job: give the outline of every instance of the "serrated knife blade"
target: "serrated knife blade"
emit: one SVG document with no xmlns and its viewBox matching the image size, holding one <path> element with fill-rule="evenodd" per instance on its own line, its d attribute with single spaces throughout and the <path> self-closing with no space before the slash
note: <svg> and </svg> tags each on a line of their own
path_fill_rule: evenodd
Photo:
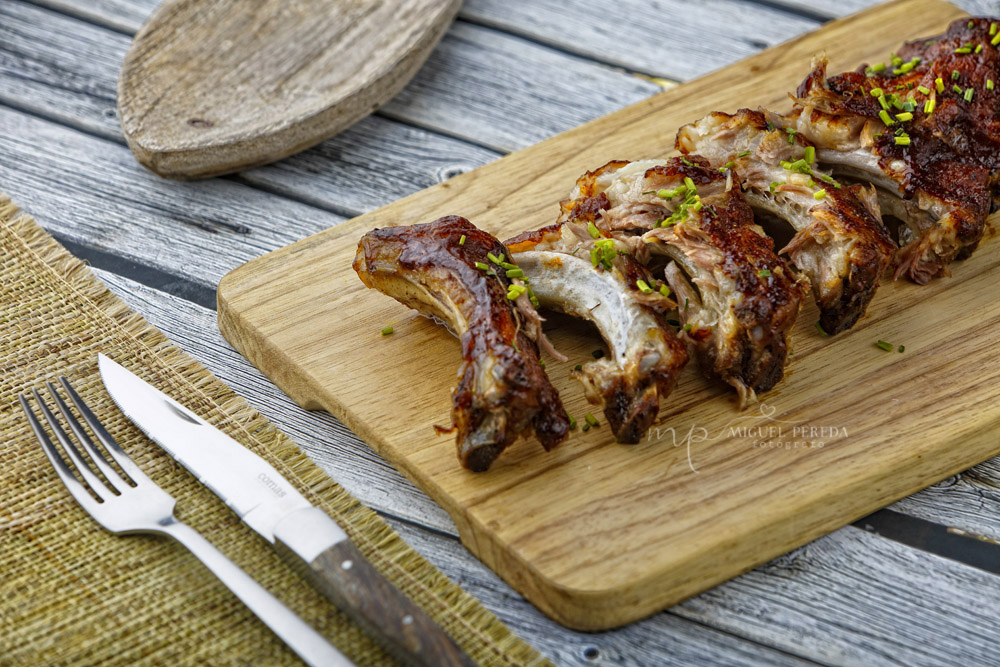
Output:
<svg viewBox="0 0 1000 667">
<path fill-rule="evenodd" d="M 406 665 L 469 665 L 474 664 L 436 623 L 370 565 L 335 521 L 310 503 L 273 466 L 216 427 L 108 357 L 100 353 L 98 363 L 104 385 L 122 413 L 226 503 L 251 528 L 300 562 L 314 585 Z"/>
</svg>

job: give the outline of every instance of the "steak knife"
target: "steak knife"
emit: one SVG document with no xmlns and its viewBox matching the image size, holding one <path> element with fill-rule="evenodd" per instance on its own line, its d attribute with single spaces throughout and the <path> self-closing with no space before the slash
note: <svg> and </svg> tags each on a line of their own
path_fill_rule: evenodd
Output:
<svg viewBox="0 0 1000 667">
<path fill-rule="evenodd" d="M 335 521 L 305 498 L 266 461 L 200 417 L 101 353 L 98 362 L 104 385 L 122 413 L 226 503 L 249 526 L 293 560 L 318 590 L 362 627 L 391 654 L 406 665 L 435 666 L 475 664 L 425 612 L 391 584 L 364 557 Z"/>
</svg>

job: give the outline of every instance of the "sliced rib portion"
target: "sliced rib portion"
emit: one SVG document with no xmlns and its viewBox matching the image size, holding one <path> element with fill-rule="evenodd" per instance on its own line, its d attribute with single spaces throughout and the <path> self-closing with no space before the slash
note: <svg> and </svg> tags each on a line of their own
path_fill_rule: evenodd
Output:
<svg viewBox="0 0 1000 667">
<path fill-rule="evenodd" d="M 610 355 L 584 364 L 573 375 L 583 384 L 588 401 L 603 406 L 605 416 L 619 443 L 637 443 L 655 420 L 659 409 L 659 399 L 668 395 L 674 386 L 677 374 L 687 361 L 686 348 L 665 322 L 661 312 L 674 306 L 673 301 L 647 286 L 654 282 L 646 269 L 621 252 L 626 246 L 611 239 L 581 238 L 572 231 L 573 223 L 561 223 L 524 235 L 507 242 L 517 264 L 525 273 L 542 307 L 551 308 L 593 322 L 610 349 Z M 591 250 L 598 252 L 592 261 Z M 646 294 L 638 285 L 646 285 Z"/>
<path fill-rule="evenodd" d="M 602 238 L 609 237 L 631 252 L 630 256 L 656 272 L 664 271 L 679 304 L 679 316 L 686 330 L 680 335 L 692 346 L 705 372 L 736 387 L 743 405 L 757 392 L 769 389 L 782 377 L 787 350 L 787 336 L 797 315 L 808 281 L 799 278 L 773 250 L 773 243 L 753 221 L 752 212 L 729 174 L 710 167 L 707 159 L 692 155 L 687 158 L 635 162 L 615 161 L 581 177 L 570 199 L 563 203 L 564 219 L 573 232 L 561 234 L 563 239 L 581 239 L 591 223 Z"/>
<path fill-rule="evenodd" d="M 461 340 L 463 363 L 459 373 L 460 381 L 453 393 L 452 421 L 457 433 L 458 456 L 463 465 L 473 471 L 485 471 L 499 454 L 518 437 L 531 429 L 547 451 L 560 442 L 569 434 L 569 419 L 556 392 L 541 366 L 535 340 L 529 335 L 525 318 L 511 300 L 524 294 L 493 259 L 503 260 L 507 249 L 496 239 L 459 216 L 448 216 L 431 223 L 373 230 L 361 238 L 353 267 L 365 284 L 444 324 Z M 486 271 L 477 267 L 476 262 L 489 267 Z"/>
<path fill-rule="evenodd" d="M 798 232 L 783 250 L 809 279 L 820 311 L 820 324 L 827 333 L 833 334 L 848 329 L 860 318 L 877 289 L 882 275 L 890 265 L 896 247 L 882 223 L 875 189 L 843 186 L 815 164 L 814 149 L 795 132 L 786 132 L 780 117 L 766 112 L 743 109 L 733 115 L 717 112 L 679 129 L 675 146 L 685 154 L 698 153 L 723 170 L 731 169 L 752 208 L 769 213 L 787 222 Z"/>
<path fill-rule="evenodd" d="M 966 90 L 971 90 L 971 99 L 993 93 L 986 90 L 985 73 L 973 75 L 959 70 L 957 80 L 937 62 L 930 66 L 912 60 L 881 74 L 871 70 L 847 73 L 826 78 L 826 60 L 819 60 L 798 90 L 794 108 L 788 119 L 794 128 L 817 147 L 816 157 L 820 162 L 831 166 L 837 175 L 869 181 L 880 189 L 879 198 L 883 208 L 901 217 L 906 227 L 900 230 L 901 249 L 896 255 L 896 278 L 904 274 L 921 285 L 946 272 L 949 262 L 970 256 L 981 239 L 990 205 L 990 168 L 951 150 L 961 140 L 943 135 L 934 116 L 965 103 Z M 967 84 L 960 96 L 953 89 L 956 80 Z"/>
</svg>

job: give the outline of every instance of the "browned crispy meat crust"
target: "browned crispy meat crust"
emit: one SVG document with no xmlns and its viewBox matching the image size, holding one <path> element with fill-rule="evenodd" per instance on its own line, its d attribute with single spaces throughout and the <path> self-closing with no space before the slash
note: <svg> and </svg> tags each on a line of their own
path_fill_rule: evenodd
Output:
<svg viewBox="0 0 1000 667">
<path fill-rule="evenodd" d="M 653 177 L 657 187 L 675 187 L 687 176 L 705 193 L 700 216 L 690 215 L 682 222 L 647 233 L 666 243 L 680 248 L 700 269 L 689 276 L 701 291 L 701 310 L 706 310 L 705 291 L 710 283 L 727 298 L 733 322 L 724 311 L 711 317 L 718 322 L 714 327 L 704 327 L 690 307 L 679 311 L 684 321 L 695 324 L 686 335 L 692 342 L 704 369 L 739 389 L 741 384 L 755 393 L 771 389 L 782 377 L 788 349 L 787 337 L 797 317 L 807 287 L 774 252 L 773 241 L 755 224 L 752 210 L 737 187 L 715 193 L 706 186 L 724 184 L 728 178 L 701 156 L 691 155 L 686 158 L 692 164 L 684 164 L 680 158 L 672 158 L 665 169 L 657 169 Z M 707 246 L 722 256 L 714 269 L 690 251 L 693 245 L 699 252 Z M 710 270 L 714 274 L 710 280 L 707 275 Z"/>
<path fill-rule="evenodd" d="M 630 258 L 662 272 L 664 256 L 670 260 L 665 276 L 679 305 L 678 313 L 687 330 L 680 335 L 690 344 L 707 374 L 731 384 L 739 393 L 742 403 L 773 386 L 782 377 L 787 351 L 787 337 L 803 299 L 805 285 L 774 252 L 772 240 L 754 223 L 753 215 L 738 187 L 702 156 L 692 155 L 685 158 L 638 162 L 614 161 L 581 177 L 571 198 L 562 203 L 564 221 L 582 226 L 592 221 L 603 236 L 613 238 L 631 250 Z M 691 208 L 681 220 L 661 226 L 675 211 L 685 196 L 666 199 L 657 194 L 662 190 L 684 189 L 687 178 L 702 202 L 698 210 Z"/>
<path fill-rule="evenodd" d="M 531 429 L 547 451 L 560 442 L 569 434 L 569 419 L 555 390 L 541 366 L 536 343 L 528 334 L 520 313 L 506 297 L 511 283 L 502 269 L 489 275 L 475 266 L 476 261 L 492 265 L 488 253 L 500 258 L 508 250 L 496 239 L 459 216 L 448 216 L 427 224 L 373 230 L 360 239 L 354 267 L 364 283 L 427 315 L 443 321 L 461 340 L 463 361 L 459 383 L 453 393 L 452 417 L 460 460 L 467 469 L 484 472 L 507 446 Z"/>
<path fill-rule="evenodd" d="M 878 287 L 882 273 L 889 267 L 896 246 L 881 222 L 878 203 L 873 191 L 856 186 L 847 187 L 832 179 L 814 164 L 797 171 L 784 167 L 804 160 L 808 143 L 799 135 L 786 132 L 780 116 L 759 110 L 741 109 L 735 114 L 715 112 L 678 130 L 676 146 L 683 153 L 699 153 L 725 172 L 725 165 L 730 165 L 751 206 L 783 219 L 798 232 L 783 250 L 810 280 L 820 309 L 820 323 L 825 332 L 832 334 L 848 329 L 860 318 Z M 822 188 L 822 199 L 814 197 Z"/>
<path fill-rule="evenodd" d="M 826 78 L 826 62 L 819 62 L 798 89 L 792 122 L 820 147 L 841 152 L 853 175 L 894 182 L 896 195 L 913 204 L 899 208 L 930 212 L 931 222 L 914 223 L 897 258 L 897 277 L 904 274 L 922 284 L 947 271 L 948 262 L 970 256 L 982 237 L 992 195 L 997 198 L 1000 157 L 1000 94 L 987 88 L 988 79 L 1000 86 L 1000 54 L 990 43 L 991 19 L 962 19 L 954 22 L 942 36 L 908 43 L 900 50 L 900 57 L 913 68 L 896 74 L 891 64 L 881 74 L 866 68 Z M 886 127 L 880 117 L 883 106 L 871 90 L 883 91 L 892 123 Z M 907 146 L 896 142 L 901 132 L 910 138 Z M 896 113 L 913 113 L 912 120 L 897 119 Z M 870 153 L 872 161 L 859 167 L 864 161 L 858 153 Z M 820 151 L 820 158 L 839 160 L 838 156 Z M 933 99 L 932 113 L 925 112 L 927 101 Z M 912 111 L 906 111 L 906 102 L 911 100 Z"/>
</svg>

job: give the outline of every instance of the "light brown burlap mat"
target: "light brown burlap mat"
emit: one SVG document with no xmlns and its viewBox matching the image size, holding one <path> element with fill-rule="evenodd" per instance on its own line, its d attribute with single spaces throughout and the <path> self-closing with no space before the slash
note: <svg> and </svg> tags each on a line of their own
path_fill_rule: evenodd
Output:
<svg viewBox="0 0 1000 667">
<path fill-rule="evenodd" d="M 375 513 L 358 502 L 317 468 L 294 444 L 216 378 L 128 308 L 38 226 L 0 194 L 0 601 L 0 664 L 295 664 L 298 659 L 186 550 L 166 538 L 144 536 L 116 536 L 104 530 L 73 501 L 33 437 L 16 399 L 19 392 L 65 374 L 120 443 L 154 481 L 177 499 L 177 514 L 327 637 L 359 665 L 385 664 L 390 660 L 363 633 L 296 575 L 261 537 L 240 523 L 238 517 L 124 418 L 104 390 L 96 366 L 96 354 L 102 351 L 200 414 L 271 463 L 314 503 L 339 521 L 365 555 L 399 587 L 432 615 L 477 661 L 493 665 L 538 665 L 546 662 L 537 652 L 407 545 Z"/>
</svg>

